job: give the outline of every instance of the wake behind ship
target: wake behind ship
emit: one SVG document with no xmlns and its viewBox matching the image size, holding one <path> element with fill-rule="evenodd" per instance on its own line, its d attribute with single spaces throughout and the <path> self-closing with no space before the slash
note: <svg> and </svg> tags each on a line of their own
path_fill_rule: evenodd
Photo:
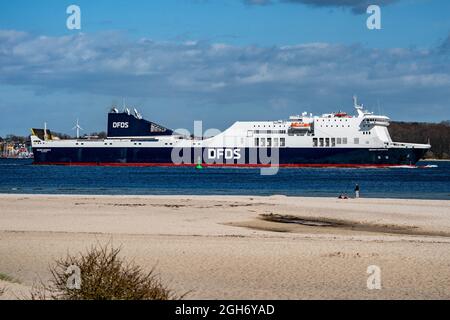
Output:
<svg viewBox="0 0 450 320">
<path fill-rule="evenodd" d="M 47 129 L 33 129 L 31 138 L 35 164 L 46 165 L 138 166 L 194 166 L 200 164 L 207 166 L 239 166 L 243 167 L 262 166 L 297 167 L 369 167 L 414 166 L 430 148 L 430 144 L 417 144 L 393 142 L 388 131 L 389 117 L 374 114 L 363 109 L 354 97 L 354 106 L 358 115 L 353 116 L 340 112 L 315 116 L 306 113 L 296 116 L 291 116 L 289 120 L 267 121 L 237 122 L 223 132 L 213 137 L 205 138 L 196 138 L 190 135 L 184 135 L 142 118 L 136 110 L 132 113 L 128 108 L 121 112 L 116 108 L 112 108 L 108 116 L 107 139 L 95 139 L 89 138 L 61 140 L 56 137 Z"/>
</svg>

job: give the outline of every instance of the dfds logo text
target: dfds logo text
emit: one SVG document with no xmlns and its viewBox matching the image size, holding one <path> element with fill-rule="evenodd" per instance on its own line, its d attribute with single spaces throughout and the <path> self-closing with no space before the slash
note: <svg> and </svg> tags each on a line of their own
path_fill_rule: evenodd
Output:
<svg viewBox="0 0 450 320">
<path fill-rule="evenodd" d="M 208 152 L 208 158 L 211 159 L 216 159 L 214 160 L 225 158 L 223 159 L 230 160 L 237 160 L 241 159 L 240 149 L 234 149 L 236 150 L 230 149 L 209 149 Z"/>
<path fill-rule="evenodd" d="M 127 122 L 113 122 L 113 128 L 118 128 L 125 129 L 129 128 L 129 123 Z"/>
</svg>

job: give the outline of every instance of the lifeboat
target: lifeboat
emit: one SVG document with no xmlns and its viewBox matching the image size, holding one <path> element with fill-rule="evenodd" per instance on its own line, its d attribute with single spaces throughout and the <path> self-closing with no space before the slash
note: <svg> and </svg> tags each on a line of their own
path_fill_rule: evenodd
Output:
<svg viewBox="0 0 450 320">
<path fill-rule="evenodd" d="M 291 128 L 295 128 L 302 129 L 302 128 L 306 129 L 310 129 L 311 125 L 307 123 L 301 123 L 295 122 L 291 124 Z"/>
<path fill-rule="evenodd" d="M 339 113 L 335 113 L 334 116 L 337 117 L 342 118 L 346 117 L 350 117 L 349 116 L 346 112 L 337 112 Z"/>
</svg>

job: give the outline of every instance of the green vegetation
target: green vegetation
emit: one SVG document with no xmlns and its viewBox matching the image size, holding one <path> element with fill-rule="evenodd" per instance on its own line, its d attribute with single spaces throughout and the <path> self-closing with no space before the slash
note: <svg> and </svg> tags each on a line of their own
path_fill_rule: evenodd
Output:
<svg viewBox="0 0 450 320">
<path fill-rule="evenodd" d="M 2 273 L 0 273 L 0 280 L 8 282 L 17 283 L 18 283 L 18 281 L 6 274 Z"/>
<path fill-rule="evenodd" d="M 436 123 L 419 123 L 393 122 L 389 127 L 389 131 L 393 140 L 397 142 L 426 143 L 430 140 L 431 146 L 431 150 L 427 153 L 426 158 L 445 159 L 450 159 L 450 121 L 445 121 L 438 124 Z"/>
<path fill-rule="evenodd" d="M 112 247 L 108 245 L 104 246 L 97 245 L 89 249 L 87 252 L 76 255 L 68 255 L 64 258 L 56 261 L 54 266 L 50 270 L 52 275 L 52 279 L 49 286 L 42 286 L 33 290 L 32 295 L 32 299 L 40 300 L 44 299 L 63 300 L 163 300 L 180 299 L 171 290 L 164 286 L 159 278 L 153 270 L 146 272 L 140 267 L 119 257 L 120 250 Z M 74 266 L 80 269 L 78 287 L 67 285 L 76 282 L 72 282 L 76 273 L 68 272 Z"/>
</svg>

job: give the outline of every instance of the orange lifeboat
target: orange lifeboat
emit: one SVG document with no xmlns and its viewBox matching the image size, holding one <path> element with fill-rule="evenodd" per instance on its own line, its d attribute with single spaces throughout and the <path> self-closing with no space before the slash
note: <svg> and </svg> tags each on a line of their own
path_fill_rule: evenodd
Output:
<svg viewBox="0 0 450 320">
<path fill-rule="evenodd" d="M 304 128 L 308 129 L 310 128 L 310 124 L 305 123 L 301 123 L 295 122 L 291 124 L 291 127 L 294 128 Z"/>
</svg>

